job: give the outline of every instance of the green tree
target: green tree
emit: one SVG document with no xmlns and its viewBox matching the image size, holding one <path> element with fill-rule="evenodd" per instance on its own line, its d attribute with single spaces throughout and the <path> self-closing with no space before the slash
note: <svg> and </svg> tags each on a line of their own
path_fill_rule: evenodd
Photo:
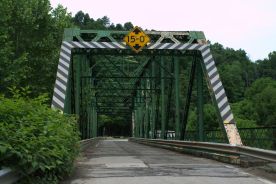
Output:
<svg viewBox="0 0 276 184">
<path fill-rule="evenodd" d="M 259 124 L 267 126 L 275 126 L 276 124 L 276 86 L 267 86 L 263 91 L 256 95 L 256 99 L 255 100 L 254 99 L 256 112 L 258 115 L 257 122 L 258 120 Z"/>
<path fill-rule="evenodd" d="M 0 74 L 1 78 L 0 83 L 0 92 L 7 94 L 8 92 L 8 87 L 14 86 L 21 87 L 30 86 L 33 96 L 38 96 L 38 94 L 45 93 L 51 94 L 55 77 L 55 73 L 58 60 L 58 56 L 64 28 L 72 25 L 70 16 L 62 6 L 58 6 L 55 10 L 51 11 L 50 3 L 46 0 L 19 0 L 17 1 L 7 1 L 2 5 L 3 13 L 2 24 L 4 28 L 1 27 L 1 32 L 0 42 L 6 42 L 0 47 L 1 57 L 1 64 Z"/>
<path fill-rule="evenodd" d="M 132 23 L 130 22 L 126 22 L 124 25 L 124 29 L 126 30 L 130 30 L 134 27 Z"/>
<path fill-rule="evenodd" d="M 276 51 L 273 52 L 268 55 L 268 59 L 261 60 L 257 61 L 257 64 L 258 72 L 261 78 L 262 77 L 270 77 L 275 80 L 276 80 Z"/>
<path fill-rule="evenodd" d="M 276 125 L 276 115 L 275 111 L 276 107 L 276 100 L 275 102 L 276 96 L 276 81 L 271 79 L 272 78 L 261 78 L 257 80 L 252 84 L 252 85 L 246 92 L 246 98 L 251 101 L 252 101 L 252 105 L 256 114 L 256 118 L 255 118 L 258 124 L 264 126 L 269 126 Z"/>
<path fill-rule="evenodd" d="M 230 101 L 233 102 L 241 100 L 243 98 L 245 89 L 245 85 L 242 78 L 242 70 L 241 65 L 237 60 L 236 62 L 232 62 L 228 64 L 228 63 L 221 66 L 220 65 L 219 71 L 227 95 Z"/>
</svg>

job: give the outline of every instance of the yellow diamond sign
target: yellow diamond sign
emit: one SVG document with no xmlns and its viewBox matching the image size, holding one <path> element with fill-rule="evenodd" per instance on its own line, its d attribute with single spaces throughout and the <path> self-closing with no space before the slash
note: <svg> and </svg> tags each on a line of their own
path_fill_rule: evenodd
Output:
<svg viewBox="0 0 276 184">
<path fill-rule="evenodd" d="M 124 40 L 128 46 L 129 45 L 137 54 L 150 40 L 149 36 L 144 33 L 142 29 L 137 26 L 127 34 L 124 38 Z"/>
</svg>

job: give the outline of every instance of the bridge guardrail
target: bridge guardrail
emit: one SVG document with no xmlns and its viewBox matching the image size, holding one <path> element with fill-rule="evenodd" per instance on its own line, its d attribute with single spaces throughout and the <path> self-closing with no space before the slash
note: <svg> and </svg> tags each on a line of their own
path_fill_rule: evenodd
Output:
<svg viewBox="0 0 276 184">
<path fill-rule="evenodd" d="M 19 180 L 20 179 L 20 175 L 15 171 L 10 170 L 12 169 L 6 168 L 2 168 L 4 169 L 0 170 L 0 183 L 3 184 L 11 184 Z"/>
<path fill-rule="evenodd" d="M 147 144 L 154 146 L 157 146 L 165 148 L 174 149 L 181 149 L 194 150 L 211 152 L 216 153 L 221 153 L 230 155 L 235 156 L 249 156 L 253 157 L 272 162 L 276 162 L 276 151 L 267 150 L 256 148 L 249 147 L 245 146 L 236 146 L 227 144 L 217 143 L 198 142 L 188 141 L 167 140 L 153 139 L 135 138 L 131 138 L 128 140 L 135 142 Z"/>
</svg>

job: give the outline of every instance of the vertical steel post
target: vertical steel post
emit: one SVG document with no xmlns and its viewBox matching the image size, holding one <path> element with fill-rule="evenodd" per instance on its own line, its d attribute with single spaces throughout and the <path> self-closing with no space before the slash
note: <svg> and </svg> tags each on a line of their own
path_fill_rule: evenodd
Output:
<svg viewBox="0 0 276 184">
<path fill-rule="evenodd" d="M 181 135 L 180 139 L 183 140 L 184 140 L 185 136 L 186 127 L 188 118 L 188 114 L 190 106 L 191 97 L 192 93 L 193 84 L 195 76 L 196 65 L 196 61 L 194 60 L 193 59 L 191 69 L 189 77 L 189 85 L 187 90 L 186 99 L 184 110 L 183 117 L 183 121 L 181 127 Z"/>
<path fill-rule="evenodd" d="M 161 68 L 161 138 L 164 139 L 166 138 L 166 126 L 165 128 L 166 124 L 166 112 L 165 108 L 166 104 L 165 99 L 165 78 L 164 80 L 165 74 L 165 70 L 164 72 L 165 64 L 164 57 L 161 57 L 161 65 L 163 68 Z"/>
<path fill-rule="evenodd" d="M 81 71 L 81 59 L 82 59 L 80 55 L 76 56 L 75 57 L 75 61 L 74 59 L 76 72 L 75 78 L 76 76 L 75 82 L 76 80 L 75 91 L 76 89 L 75 102 L 75 110 L 77 115 L 80 115 L 80 98 L 81 82 L 81 77 L 80 79 Z"/>
<path fill-rule="evenodd" d="M 64 113 L 71 114 L 72 114 L 71 100 L 72 96 L 71 92 L 72 88 L 72 84 L 71 84 L 72 82 L 71 77 L 73 74 L 72 75 L 73 71 L 72 73 L 70 68 L 69 73 L 69 77 L 67 85 L 66 96 L 66 98 L 64 108 Z"/>
<path fill-rule="evenodd" d="M 151 72 L 152 80 L 152 84 L 151 88 L 152 88 L 151 92 L 152 96 L 151 99 L 152 97 L 152 104 L 151 102 L 152 110 L 152 124 L 151 129 L 152 135 L 151 133 L 152 137 L 150 138 L 156 138 L 156 90 L 155 92 L 156 86 L 156 82 L 155 84 L 156 80 L 155 78 L 156 76 L 155 65 L 155 61 L 153 61 L 152 64 L 152 74 Z"/>
<path fill-rule="evenodd" d="M 87 89 L 91 89 L 90 88 L 89 84 L 90 86 L 89 80 L 91 79 L 83 79 L 85 80 L 84 83 L 84 90 L 82 90 L 86 93 L 82 95 L 85 101 L 83 104 L 85 104 L 85 108 L 86 114 L 85 121 L 87 129 L 86 130 L 86 138 L 90 138 L 90 124 L 89 119 L 90 121 L 89 116 L 89 109 L 90 109 L 89 105 L 89 101 L 86 95 L 87 92 L 85 92 L 89 90 Z M 90 73 L 89 64 L 89 60 L 87 56 L 85 58 L 85 63 L 84 67 L 85 71 L 85 75 L 89 75 Z"/>
<path fill-rule="evenodd" d="M 145 138 L 149 138 L 149 111 L 148 96 L 148 90 L 144 90 L 145 102 L 145 122 L 144 120 L 145 124 Z M 148 79 L 146 79 L 144 83 L 144 89 L 148 89 Z M 148 76 L 146 72 L 145 76 L 146 74 L 146 78 Z"/>
<path fill-rule="evenodd" d="M 139 98 L 139 102 L 138 106 L 139 105 L 138 109 L 139 125 L 140 125 L 139 130 L 139 137 L 143 138 L 143 131 L 144 133 L 143 128 L 144 130 L 143 123 L 143 109 L 141 101 L 142 103 L 142 91 L 140 90 L 138 90 Z"/>
<path fill-rule="evenodd" d="M 72 99 L 72 91 L 70 91 L 75 89 L 72 89 L 72 82 L 71 77 L 69 77 L 67 85 L 65 101 L 64 108 L 64 113 L 65 113 L 69 114 L 74 113 L 76 113 L 71 110 L 76 108 L 74 107 L 72 107 L 72 101 L 74 101 L 74 99 Z M 72 41 L 74 36 L 79 35 L 80 33 L 80 29 L 78 28 L 68 28 L 64 30 L 63 39 L 65 41 Z M 73 65 L 71 61 L 70 71 L 69 69 L 69 75 L 67 76 L 73 76 L 74 74 L 74 70 L 73 72 L 72 68 L 75 68 L 71 66 Z"/>
<path fill-rule="evenodd" d="M 134 121 L 135 118 L 134 111 L 132 111 L 131 118 L 131 137 L 135 137 L 135 127 L 136 129 L 135 124 L 135 119 Z"/>
<path fill-rule="evenodd" d="M 92 138 L 93 136 L 93 111 L 91 102 L 88 104 L 90 105 L 89 110 L 89 117 L 90 131 L 89 130 L 90 133 L 89 138 Z"/>
<path fill-rule="evenodd" d="M 203 97 L 203 77 L 202 72 L 201 61 L 195 56 L 196 63 L 197 83 L 197 117 L 198 131 L 198 135 L 199 141 L 204 141 L 204 133 L 203 116 L 203 110 L 204 106 Z"/>
<path fill-rule="evenodd" d="M 140 137 L 139 134 L 140 130 L 138 129 L 140 128 L 139 119 L 138 108 L 136 105 L 135 116 L 135 128 L 136 126 L 135 130 L 136 132 L 135 137 Z"/>
<path fill-rule="evenodd" d="M 173 59 L 174 63 L 174 67 L 175 81 L 175 139 L 178 140 L 180 139 L 180 95 L 180 83 L 179 78 L 180 80 L 179 71 L 179 61 L 178 57 L 174 57 Z"/>
<path fill-rule="evenodd" d="M 81 138 L 84 139 L 84 124 L 81 120 L 80 108 L 80 104 L 81 86 L 81 76 L 80 78 L 81 72 L 81 68 L 82 56 L 80 55 L 75 55 L 74 58 L 73 62 L 75 70 L 75 103 L 75 114 L 79 116 L 79 120 L 78 121 L 80 129 L 81 134 Z"/>
<path fill-rule="evenodd" d="M 92 116 L 93 119 L 92 124 L 93 122 L 92 127 L 92 137 L 97 137 L 97 115 L 96 108 L 94 105 L 92 108 L 92 114 L 93 118 Z"/>
</svg>

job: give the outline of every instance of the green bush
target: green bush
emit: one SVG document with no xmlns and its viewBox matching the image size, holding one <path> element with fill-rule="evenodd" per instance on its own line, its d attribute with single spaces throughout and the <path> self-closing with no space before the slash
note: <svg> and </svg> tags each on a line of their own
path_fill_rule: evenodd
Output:
<svg viewBox="0 0 276 184">
<path fill-rule="evenodd" d="M 79 150 L 79 144 L 78 146 L 79 136 L 75 118 L 65 115 L 51 109 L 45 105 L 43 105 L 45 98 L 38 98 L 33 100 L 20 98 L 12 99 L 8 99 L 0 96 L 0 166 L 6 166 L 18 170 L 25 176 L 22 180 L 23 183 L 56 183 L 63 177 L 70 173 L 72 169 L 74 160 L 78 154 Z"/>
</svg>

